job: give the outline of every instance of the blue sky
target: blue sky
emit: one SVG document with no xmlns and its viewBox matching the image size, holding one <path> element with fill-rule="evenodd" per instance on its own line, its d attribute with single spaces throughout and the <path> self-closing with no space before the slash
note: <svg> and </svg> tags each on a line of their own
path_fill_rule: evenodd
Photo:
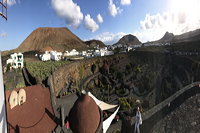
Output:
<svg viewBox="0 0 200 133">
<path fill-rule="evenodd" d="M 199 0 L 189 0 L 194 2 L 192 11 L 187 10 L 177 5 L 181 2 L 184 5 L 188 5 L 187 0 L 113 0 L 9 0 L 8 17 L 7 21 L 0 17 L 0 50 L 7 50 L 17 48 L 28 35 L 34 30 L 39 27 L 66 27 L 83 40 L 94 39 L 102 40 L 104 43 L 109 44 L 115 43 L 120 38 L 124 35 L 130 33 L 135 35 L 143 42 L 158 39 L 167 31 L 178 34 L 199 28 L 200 18 L 197 12 L 199 11 L 198 7 L 194 8 Z M 190 16 L 196 12 L 195 20 Z M 96 19 L 99 13 L 100 18 Z"/>
</svg>

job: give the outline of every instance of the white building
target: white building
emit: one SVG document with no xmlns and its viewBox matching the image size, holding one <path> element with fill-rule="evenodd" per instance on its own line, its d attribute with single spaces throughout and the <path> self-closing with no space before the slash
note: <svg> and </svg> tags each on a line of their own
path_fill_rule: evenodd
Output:
<svg viewBox="0 0 200 133">
<path fill-rule="evenodd" d="M 100 56 L 113 55 L 114 54 L 113 51 L 108 51 L 107 47 L 103 48 L 99 49 L 101 50 L 95 50 L 94 53 L 95 56 Z"/>
<path fill-rule="evenodd" d="M 52 60 L 57 61 L 61 60 L 62 57 L 62 53 L 60 52 L 52 51 L 48 52 L 50 51 L 45 51 L 45 53 L 39 56 L 42 61 L 47 61 Z"/>
<path fill-rule="evenodd" d="M 94 52 L 94 56 L 101 56 L 101 54 L 100 50 L 95 50 Z"/>
<path fill-rule="evenodd" d="M 87 52 L 86 51 L 82 51 L 81 54 L 81 56 L 86 56 L 87 54 Z"/>
<path fill-rule="evenodd" d="M 47 61 L 51 60 L 51 53 L 50 55 L 49 51 L 45 51 L 45 53 L 39 56 L 42 61 Z"/>
<path fill-rule="evenodd" d="M 128 47 L 127 50 L 128 52 L 133 49 L 132 47 Z"/>
<path fill-rule="evenodd" d="M 62 56 L 62 53 L 61 52 L 51 51 L 50 54 L 52 60 L 57 61 L 61 60 Z"/>
<path fill-rule="evenodd" d="M 109 55 L 113 55 L 115 53 L 112 51 L 107 51 L 103 54 L 106 56 Z"/>
<path fill-rule="evenodd" d="M 79 52 L 75 49 L 71 50 L 70 52 L 66 51 L 65 55 L 68 56 L 75 56 L 79 55 Z"/>
<path fill-rule="evenodd" d="M 11 67 L 16 69 L 17 68 L 23 68 L 24 66 L 24 61 L 23 54 L 21 53 L 15 53 L 10 55 L 10 60 L 9 58 L 6 62 L 6 64 L 11 64 Z"/>
</svg>

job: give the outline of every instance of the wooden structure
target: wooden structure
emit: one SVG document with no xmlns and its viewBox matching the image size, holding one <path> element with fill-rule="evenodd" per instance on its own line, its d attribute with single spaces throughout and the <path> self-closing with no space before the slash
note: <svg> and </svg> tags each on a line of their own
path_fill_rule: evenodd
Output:
<svg viewBox="0 0 200 133">
<path fill-rule="evenodd" d="M 12 109 L 16 106 L 18 105 L 18 94 L 14 89 L 11 93 L 9 100 L 10 108 Z"/>
<path fill-rule="evenodd" d="M 26 93 L 24 89 L 20 89 L 18 95 L 18 105 L 21 105 L 26 102 Z"/>
<path fill-rule="evenodd" d="M 1 16 L 5 19 L 7 20 L 7 0 L 0 0 L 0 16 Z"/>
</svg>

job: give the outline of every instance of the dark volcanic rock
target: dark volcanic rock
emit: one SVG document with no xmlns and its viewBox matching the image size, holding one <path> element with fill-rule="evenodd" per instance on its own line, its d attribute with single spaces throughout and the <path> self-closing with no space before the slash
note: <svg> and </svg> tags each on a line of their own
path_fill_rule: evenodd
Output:
<svg viewBox="0 0 200 133">
<path fill-rule="evenodd" d="M 133 45 L 137 45 L 141 44 L 141 43 L 136 36 L 130 34 L 128 35 L 123 36 L 116 44 L 113 45 L 121 44 L 124 45 L 129 45 L 127 46 Z"/>
<path fill-rule="evenodd" d="M 158 41 L 164 42 L 168 42 L 173 40 L 174 36 L 174 34 L 172 33 L 166 32 L 165 35 Z"/>
<path fill-rule="evenodd" d="M 182 104 L 174 111 L 172 112 L 159 122 L 153 127 L 155 127 L 153 131 L 153 133 L 199 133 L 200 125 L 200 104 L 200 94 L 196 94 L 196 95 L 192 97 L 187 100 Z"/>
</svg>

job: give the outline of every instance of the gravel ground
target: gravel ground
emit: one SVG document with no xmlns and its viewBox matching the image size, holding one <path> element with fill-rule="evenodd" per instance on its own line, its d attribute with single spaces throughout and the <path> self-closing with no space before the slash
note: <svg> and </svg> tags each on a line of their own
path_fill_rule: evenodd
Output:
<svg viewBox="0 0 200 133">
<path fill-rule="evenodd" d="M 154 127 L 153 133 L 200 133 L 200 94 L 196 94 L 196 95 L 191 97 L 188 99 L 182 104 L 172 112 L 169 114 L 163 119 L 157 123 Z"/>
</svg>

